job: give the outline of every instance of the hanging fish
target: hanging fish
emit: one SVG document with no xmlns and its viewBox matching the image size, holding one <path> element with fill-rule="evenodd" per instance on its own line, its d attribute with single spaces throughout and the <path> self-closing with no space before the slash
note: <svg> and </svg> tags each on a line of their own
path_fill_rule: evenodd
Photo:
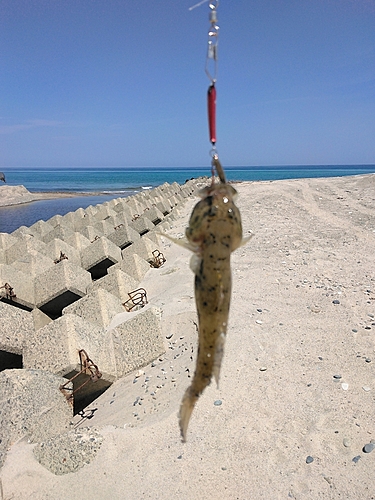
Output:
<svg viewBox="0 0 375 500">
<path fill-rule="evenodd" d="M 199 326 L 199 342 L 196 368 L 192 382 L 183 396 L 179 414 L 179 421 L 182 439 L 185 443 L 190 418 L 195 405 L 200 395 L 210 383 L 213 375 L 218 384 L 228 322 L 231 294 L 231 278 L 230 257 L 232 252 L 249 240 L 251 236 L 245 239 L 242 238 L 242 226 L 240 213 L 234 202 L 237 193 L 235 189 L 226 182 L 225 175 L 216 154 L 212 160 L 220 179 L 220 183 L 214 183 L 214 177 L 211 185 L 200 191 L 201 199 L 193 209 L 186 233 L 187 242 L 185 246 L 194 252 L 191 261 L 191 267 L 195 275 L 195 296 Z"/>
</svg>

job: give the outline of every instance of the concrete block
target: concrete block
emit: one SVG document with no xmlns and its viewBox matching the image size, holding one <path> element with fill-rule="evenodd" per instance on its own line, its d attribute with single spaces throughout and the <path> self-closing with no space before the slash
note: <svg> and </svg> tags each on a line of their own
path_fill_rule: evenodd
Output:
<svg viewBox="0 0 375 500">
<path fill-rule="evenodd" d="M 34 332 L 33 318 L 31 313 L 9 305 L 0 301 L 0 316 L 1 320 L 0 335 L 0 350 L 19 355 L 23 354 L 25 339 Z"/>
<path fill-rule="evenodd" d="M 107 269 L 121 260 L 121 249 L 105 237 L 102 236 L 81 251 L 81 259 L 82 267 L 90 272 L 93 279 L 98 279 L 107 274 Z"/>
<path fill-rule="evenodd" d="M 103 221 L 111 227 L 111 231 L 113 231 L 113 229 L 121 224 L 126 224 L 127 226 L 127 220 L 124 215 L 125 214 L 117 213 L 115 214 L 117 215 L 109 216 Z"/>
<path fill-rule="evenodd" d="M 81 260 L 80 253 L 77 249 L 70 245 L 66 242 L 60 239 L 54 239 L 49 242 L 46 246 L 45 250 L 45 254 L 50 257 L 55 261 L 56 259 L 60 259 L 61 252 L 66 255 L 68 261 L 73 264 L 80 266 L 81 264 Z M 76 233 L 72 233 L 72 237 Z"/>
<path fill-rule="evenodd" d="M 144 209 L 146 207 L 145 202 L 145 197 L 144 199 L 145 192 L 139 192 L 137 193 L 128 199 L 134 201 L 137 203 Z"/>
<path fill-rule="evenodd" d="M 128 220 L 131 220 L 133 215 L 132 214 L 132 210 L 131 212 L 130 207 L 128 207 L 124 199 L 120 202 L 116 204 L 113 208 L 114 211 L 119 214 L 123 214 Z"/>
<path fill-rule="evenodd" d="M 78 219 L 79 219 L 86 216 L 86 212 L 85 209 L 81 208 L 79 208 L 73 212 L 77 220 Z"/>
<path fill-rule="evenodd" d="M 63 314 L 73 314 L 79 316 L 89 322 L 101 327 L 106 327 L 115 315 L 124 311 L 124 309 L 119 298 L 110 293 L 106 290 L 100 288 L 91 292 L 84 297 L 64 309 Z"/>
<path fill-rule="evenodd" d="M 157 228 L 157 229 L 148 233 L 147 232 L 147 236 L 142 238 L 142 239 L 146 238 L 150 241 L 150 245 L 154 244 L 154 246 L 153 250 L 158 249 L 159 249 L 160 243 L 160 241 L 157 233 L 155 232 L 160 228 Z"/>
<path fill-rule="evenodd" d="M 33 450 L 33 454 L 37 461 L 51 473 L 57 476 L 71 473 L 75 473 L 80 469 L 95 459 L 103 441 L 103 437 L 95 428 L 87 427 L 79 427 L 62 434 L 55 436 L 37 444 Z M 73 486 L 68 490 L 73 492 Z M 92 385 L 98 386 L 98 383 Z"/>
<path fill-rule="evenodd" d="M 79 217 L 75 219 L 74 228 L 75 231 L 82 232 L 82 230 L 88 226 L 94 226 L 95 223 L 96 225 L 97 220 L 92 216 L 88 214 L 84 214 L 86 215 L 79 218 Z"/>
<path fill-rule="evenodd" d="M 119 212 L 116 218 L 118 220 L 118 224 L 123 224 L 127 226 L 128 226 L 132 219 L 133 218 L 124 212 Z"/>
<path fill-rule="evenodd" d="M 54 227 L 55 227 L 58 225 L 64 225 L 64 218 L 62 215 L 58 214 L 56 214 L 56 215 L 49 219 L 48 220 L 47 222 Z"/>
<path fill-rule="evenodd" d="M 134 290 L 138 287 L 138 282 L 131 276 L 119 269 L 117 269 L 109 274 L 97 280 L 90 285 L 89 286 L 87 292 L 90 293 L 93 291 L 100 289 L 103 289 L 107 291 L 120 299 L 121 303 L 123 303 L 129 299 L 128 293 Z"/>
<path fill-rule="evenodd" d="M 0 442 L 0 466 L 3 464 L 8 447 L 21 438 L 25 436 L 32 442 L 37 442 L 62 433 L 69 428 L 69 423 L 73 415 L 72 407 L 67 403 L 66 399 L 59 389 L 60 385 L 67 381 L 62 378 L 42 370 L 25 370 L 13 369 L 0 372 L 0 425 L 2 438 Z"/>
<path fill-rule="evenodd" d="M 87 287 L 91 284 L 91 274 L 66 260 L 63 260 L 35 278 L 34 282 L 35 286 L 35 296 L 36 306 L 53 319 L 61 316 L 63 308 L 76 301 L 86 294 Z"/>
<path fill-rule="evenodd" d="M 113 337 L 113 341 L 116 364 L 118 372 L 122 372 L 122 376 L 146 365 L 158 357 L 165 352 L 160 321 L 160 311 L 153 307 L 146 309 L 142 309 L 134 313 L 126 313 L 121 316 L 126 320 L 119 324 L 114 321 L 115 327 L 110 327 Z M 129 319 L 125 319 L 127 314 L 129 315 Z"/>
<path fill-rule="evenodd" d="M 174 208 L 173 212 L 168 216 L 170 221 L 180 220 L 179 219 L 181 218 L 181 214 L 180 210 L 176 207 L 177 208 Z"/>
<path fill-rule="evenodd" d="M 136 195 L 136 198 L 146 209 L 151 207 L 153 202 L 153 198 L 150 196 L 149 192 L 141 192 Z"/>
<path fill-rule="evenodd" d="M 116 212 L 109 207 L 104 204 L 101 204 L 96 206 L 97 210 L 94 216 L 97 220 L 98 221 L 104 220 L 108 217 L 115 215 L 116 215 Z"/>
<path fill-rule="evenodd" d="M 170 204 L 166 202 L 162 199 L 162 200 L 156 203 L 156 208 L 165 216 L 171 212 L 171 208 Z"/>
<path fill-rule="evenodd" d="M 32 234 L 39 239 L 43 240 L 43 237 L 54 229 L 52 225 L 49 223 L 42 220 L 40 220 L 35 223 L 29 228 L 31 234 Z"/>
<path fill-rule="evenodd" d="M 165 192 L 169 189 L 170 189 L 170 184 L 167 182 L 164 183 L 156 187 L 153 191 L 154 192 L 158 195 L 159 195 Z"/>
<path fill-rule="evenodd" d="M 43 236 L 43 240 L 46 244 L 54 240 L 55 239 L 59 239 L 63 241 L 64 241 L 73 235 L 74 231 L 73 227 L 68 228 L 66 225 L 64 225 L 59 224 L 53 228 L 53 230 Z"/>
<path fill-rule="evenodd" d="M 140 203 L 136 200 L 134 196 L 126 199 L 126 205 L 127 207 L 130 211 L 133 218 L 135 215 L 139 216 L 144 212 L 145 206 Z"/>
<path fill-rule="evenodd" d="M 91 205 L 89 206 L 85 209 L 86 214 L 92 217 L 94 217 L 97 212 L 97 208 Z"/>
<path fill-rule="evenodd" d="M 144 212 L 144 216 L 147 218 L 155 225 L 159 224 L 163 219 L 164 217 L 163 213 L 157 208 L 156 207 L 152 207 L 150 208 Z"/>
<path fill-rule="evenodd" d="M 34 330 L 36 331 L 45 326 L 53 321 L 50 317 L 43 313 L 40 309 L 36 308 L 31 311 L 31 313 L 33 318 L 34 326 Z"/>
<path fill-rule="evenodd" d="M 181 189 L 181 193 L 184 198 L 187 198 L 191 196 L 194 191 L 195 190 L 190 187 L 190 188 L 187 186 Z"/>
<path fill-rule="evenodd" d="M 73 233 L 73 235 L 66 240 L 66 243 L 78 250 L 80 252 L 85 248 L 91 244 L 90 240 L 81 234 L 81 233 L 77 231 Z"/>
<path fill-rule="evenodd" d="M 154 228 L 154 225 L 144 214 L 136 219 L 130 222 L 129 223 L 130 228 L 131 227 L 138 232 L 141 236 L 145 234 Z"/>
<path fill-rule="evenodd" d="M 19 241 L 17 237 L 12 235 L 8 233 L 0 233 L 0 249 L 4 249 L 5 250 L 15 244 Z"/>
<path fill-rule="evenodd" d="M 12 263 L 12 267 L 19 270 L 27 275 L 34 277 L 42 273 L 54 265 L 54 262 L 52 258 L 48 257 L 44 254 L 31 249 L 28 253 L 22 256 L 17 260 Z"/>
<path fill-rule="evenodd" d="M 97 222 L 96 222 L 93 227 L 99 231 L 102 235 L 106 236 L 113 231 L 114 227 L 105 220 L 101 220 Z"/>
<path fill-rule="evenodd" d="M 139 233 L 134 229 L 130 227 L 125 224 L 116 227 L 111 233 L 107 235 L 107 238 L 116 245 L 122 250 L 140 239 Z"/>
<path fill-rule="evenodd" d="M 56 215 L 49 220 L 48 222 L 53 221 L 53 226 L 55 227 L 60 226 L 65 228 L 68 229 L 74 230 L 76 222 L 80 219 L 80 215 L 75 212 L 68 212 L 67 214 L 63 215 Z"/>
<path fill-rule="evenodd" d="M 160 186 L 158 190 L 158 195 L 159 195 L 165 198 L 172 194 L 173 190 L 173 188 L 169 184 L 165 186 Z"/>
<path fill-rule="evenodd" d="M 147 261 L 151 260 L 153 258 L 152 253 L 156 248 L 155 243 L 146 236 L 143 237 L 136 241 L 131 245 L 122 250 L 122 258 L 125 259 L 131 254 L 135 253 Z"/>
<path fill-rule="evenodd" d="M 0 264 L 0 287 L 3 287 L 7 282 L 13 289 L 15 296 L 7 299 L 5 287 L 0 289 L 0 300 L 14 306 L 19 307 L 22 309 L 31 310 L 35 307 L 34 282 L 33 277 L 29 274 L 24 273 L 13 267 L 6 264 Z"/>
<path fill-rule="evenodd" d="M 163 221 L 163 222 L 158 225 L 158 229 L 161 233 L 165 233 L 168 234 L 168 232 L 172 229 L 170 215 L 168 215 Z"/>
<path fill-rule="evenodd" d="M 100 230 L 90 225 L 86 226 L 81 228 L 82 229 L 77 228 L 77 232 L 78 231 L 92 243 L 92 242 L 97 240 L 98 239 L 103 235 Z"/>
<path fill-rule="evenodd" d="M 144 191 L 137 191 L 139 192 L 130 197 L 131 199 L 141 203 L 142 205 L 143 203 L 143 199 L 144 201 L 146 192 Z M 150 189 L 146 190 L 149 191 L 150 191 Z"/>
<path fill-rule="evenodd" d="M 46 246 L 45 243 L 38 239 L 33 236 L 25 234 L 17 239 L 16 243 L 6 249 L 6 258 L 8 265 L 15 261 L 23 257 L 33 250 L 42 253 Z"/>
<path fill-rule="evenodd" d="M 70 212 L 63 216 L 64 218 L 64 222 L 66 219 L 69 223 L 70 227 L 75 227 L 76 222 L 87 215 L 84 209 L 82 208 L 78 208 L 78 209 L 72 212 Z"/>
<path fill-rule="evenodd" d="M 74 212 L 69 212 L 63 216 L 62 223 L 63 226 L 71 229 L 74 230 L 76 218 L 76 216 Z"/>
<path fill-rule="evenodd" d="M 164 197 L 163 199 L 163 203 L 165 207 L 167 207 L 169 213 L 171 212 L 175 205 L 170 201 L 169 197 Z"/>
<path fill-rule="evenodd" d="M 25 226 L 21 226 L 11 233 L 12 236 L 17 238 L 22 237 L 26 235 L 32 235 L 32 234 L 29 228 Z"/>
<path fill-rule="evenodd" d="M 170 196 L 168 199 L 168 200 L 172 207 L 173 208 L 179 204 L 179 202 L 178 198 L 174 195 L 175 196 Z"/>
<path fill-rule="evenodd" d="M 148 191 L 147 195 L 151 198 L 156 198 L 161 195 L 162 190 L 161 192 L 160 186 L 157 187 L 152 189 Z"/>
<path fill-rule="evenodd" d="M 111 200 L 110 199 L 107 203 L 106 201 L 106 204 L 109 208 L 113 210 L 113 207 L 119 202 L 119 198 L 115 198 Z"/>
<path fill-rule="evenodd" d="M 29 336 L 25 344 L 23 361 L 25 368 L 43 369 L 58 375 L 66 375 L 73 371 L 80 371 L 80 365 L 79 350 L 84 349 L 90 358 L 99 368 L 106 380 L 114 380 L 117 376 L 111 334 L 106 332 L 105 329 L 74 314 L 64 314 L 64 315 L 40 329 L 36 334 Z"/>
<path fill-rule="evenodd" d="M 148 262 L 138 255 L 133 253 L 129 253 L 124 256 L 124 259 L 117 264 L 113 266 L 108 269 L 108 274 L 114 272 L 119 269 L 123 271 L 127 274 L 134 278 L 137 283 L 141 282 L 146 273 L 150 270 L 150 265 Z"/>
<path fill-rule="evenodd" d="M 154 206 L 154 204 L 158 202 L 159 194 L 155 189 L 151 189 L 146 193 L 144 193 L 144 204 L 150 207 Z"/>
</svg>

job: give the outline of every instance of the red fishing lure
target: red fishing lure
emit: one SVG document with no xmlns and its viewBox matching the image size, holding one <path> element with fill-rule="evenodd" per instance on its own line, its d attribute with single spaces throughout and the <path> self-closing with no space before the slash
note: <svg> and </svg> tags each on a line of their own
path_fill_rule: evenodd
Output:
<svg viewBox="0 0 375 500">
<path fill-rule="evenodd" d="M 207 97 L 208 101 L 208 111 L 209 131 L 209 135 L 211 143 L 215 146 L 216 140 L 216 89 L 214 84 L 211 84 L 209 88 Z"/>
</svg>

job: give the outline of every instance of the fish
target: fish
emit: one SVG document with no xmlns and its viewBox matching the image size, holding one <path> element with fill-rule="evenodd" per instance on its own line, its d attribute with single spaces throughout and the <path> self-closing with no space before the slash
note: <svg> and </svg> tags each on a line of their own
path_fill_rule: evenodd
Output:
<svg viewBox="0 0 375 500">
<path fill-rule="evenodd" d="M 230 261 L 231 253 L 249 240 L 252 235 L 244 239 L 242 233 L 242 225 L 240 212 L 235 203 L 237 192 L 234 187 L 227 183 L 224 172 L 217 157 L 213 157 L 213 164 L 219 176 L 220 183 L 215 183 L 213 174 L 211 185 L 199 191 L 201 199 L 194 207 L 185 233 L 187 241 L 186 247 L 193 251 L 190 265 L 195 275 L 195 297 L 198 319 L 198 351 L 195 371 L 191 384 L 187 389 L 182 400 L 179 413 L 179 423 L 182 441 L 186 442 L 188 425 L 197 400 L 214 377 L 218 387 L 221 364 L 227 331 L 231 296 L 232 283 Z"/>
</svg>

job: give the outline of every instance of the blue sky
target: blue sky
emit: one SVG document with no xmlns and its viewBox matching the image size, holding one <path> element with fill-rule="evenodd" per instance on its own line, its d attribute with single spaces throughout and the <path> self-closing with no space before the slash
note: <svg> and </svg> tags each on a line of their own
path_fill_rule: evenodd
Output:
<svg viewBox="0 0 375 500">
<path fill-rule="evenodd" d="M 204 72 L 208 26 L 208 3 L 189 11 L 195 0 L 1 0 L 0 5 L 0 166 L 203 166 L 210 161 L 206 106 L 206 94 L 209 82 Z M 375 164 L 375 0 L 221 0 L 218 9 L 220 32 L 217 92 L 217 145 L 222 163 L 227 165 Z"/>
</svg>

